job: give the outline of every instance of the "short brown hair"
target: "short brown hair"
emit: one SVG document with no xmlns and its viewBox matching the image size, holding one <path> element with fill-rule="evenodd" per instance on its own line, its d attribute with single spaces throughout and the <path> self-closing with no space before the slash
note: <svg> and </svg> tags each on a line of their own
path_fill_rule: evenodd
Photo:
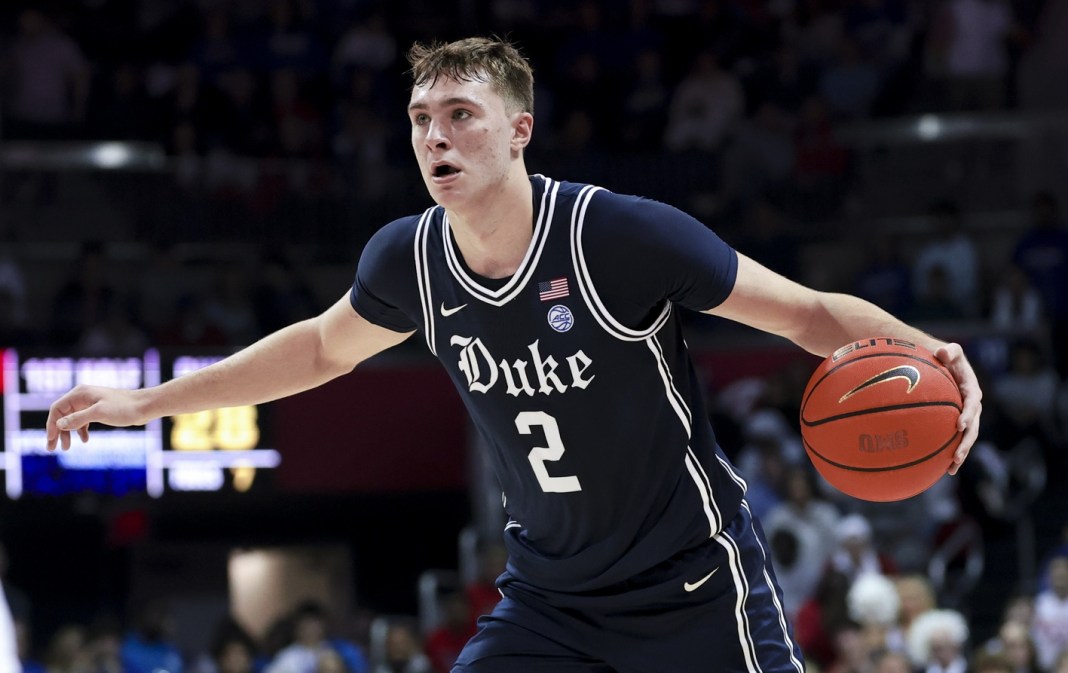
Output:
<svg viewBox="0 0 1068 673">
<path fill-rule="evenodd" d="M 436 42 L 428 44 L 414 43 L 407 55 L 414 86 L 420 86 L 429 82 L 432 87 L 440 76 L 458 81 L 488 81 L 494 89 L 510 107 L 532 113 L 534 104 L 532 67 L 515 46 L 499 38 L 474 37 L 447 43 Z"/>
</svg>

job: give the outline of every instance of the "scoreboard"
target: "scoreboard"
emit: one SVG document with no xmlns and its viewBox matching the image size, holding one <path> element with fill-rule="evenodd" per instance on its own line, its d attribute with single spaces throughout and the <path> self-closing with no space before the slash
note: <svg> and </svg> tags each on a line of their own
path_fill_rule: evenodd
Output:
<svg viewBox="0 0 1068 673">
<path fill-rule="evenodd" d="M 73 437 L 70 451 L 46 451 L 45 424 L 50 404 L 79 383 L 129 389 L 147 387 L 188 374 L 222 359 L 225 355 L 162 354 L 153 348 L 136 357 L 75 357 L 46 354 L 21 354 L 13 349 L 0 349 L 0 394 L 2 401 L 0 469 L 7 495 L 12 499 L 27 495 L 59 495 L 92 492 L 118 496 L 141 492 L 157 498 L 167 491 L 248 491 L 257 485 L 257 472 L 279 466 L 280 453 L 271 447 L 267 405 L 231 407 L 149 421 L 145 426 L 121 428 L 93 425 L 88 445 Z"/>
</svg>

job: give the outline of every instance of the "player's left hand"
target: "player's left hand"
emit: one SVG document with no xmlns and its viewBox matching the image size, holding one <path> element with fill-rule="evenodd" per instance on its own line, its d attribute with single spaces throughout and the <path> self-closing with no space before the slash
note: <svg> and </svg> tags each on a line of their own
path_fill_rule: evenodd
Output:
<svg viewBox="0 0 1068 673">
<path fill-rule="evenodd" d="M 950 475 L 955 475 L 968 455 L 971 448 L 977 439 L 980 423 L 982 392 L 975 372 L 965 355 L 961 346 L 956 343 L 947 343 L 936 350 L 934 354 L 949 370 L 958 384 L 962 398 L 962 409 L 958 421 L 958 430 L 963 432 L 963 438 L 955 453 L 953 462 L 948 471 Z"/>
</svg>

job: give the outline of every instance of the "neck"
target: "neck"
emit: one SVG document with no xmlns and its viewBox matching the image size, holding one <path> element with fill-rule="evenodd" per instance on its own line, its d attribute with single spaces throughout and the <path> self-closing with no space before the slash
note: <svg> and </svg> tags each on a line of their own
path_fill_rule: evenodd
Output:
<svg viewBox="0 0 1068 673">
<path fill-rule="evenodd" d="M 523 260 L 532 238 L 533 222 L 532 187 L 524 169 L 510 172 L 491 194 L 471 207 L 452 209 L 446 209 L 451 227 L 464 260 L 472 271 L 487 278 L 503 278 L 514 274 Z"/>
</svg>

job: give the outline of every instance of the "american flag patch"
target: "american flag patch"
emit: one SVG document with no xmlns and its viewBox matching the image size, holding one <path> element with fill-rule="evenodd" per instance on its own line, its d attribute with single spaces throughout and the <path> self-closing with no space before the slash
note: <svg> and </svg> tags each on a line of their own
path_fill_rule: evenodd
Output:
<svg viewBox="0 0 1068 673">
<path fill-rule="evenodd" d="M 561 277 L 550 281 L 542 282 L 538 283 L 539 297 L 542 302 L 569 296 L 568 278 Z"/>
</svg>

